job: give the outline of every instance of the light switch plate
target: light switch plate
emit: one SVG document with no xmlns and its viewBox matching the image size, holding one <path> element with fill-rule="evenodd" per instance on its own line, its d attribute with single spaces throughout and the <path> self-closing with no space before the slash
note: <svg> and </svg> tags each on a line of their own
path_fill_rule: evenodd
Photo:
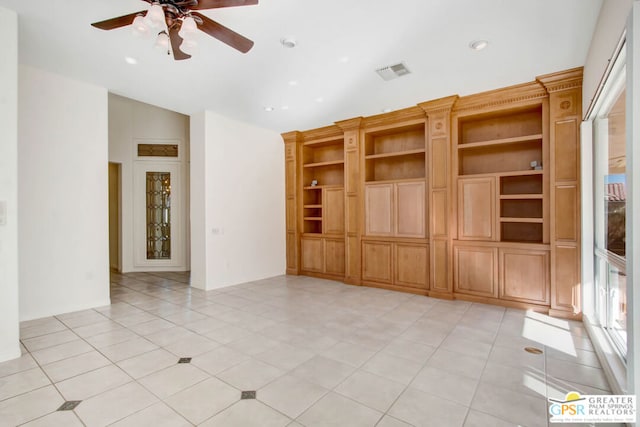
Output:
<svg viewBox="0 0 640 427">
<path fill-rule="evenodd" d="M 0 226 L 2 226 L 6 225 L 7 207 L 7 202 L 5 201 L 0 201 Z"/>
</svg>

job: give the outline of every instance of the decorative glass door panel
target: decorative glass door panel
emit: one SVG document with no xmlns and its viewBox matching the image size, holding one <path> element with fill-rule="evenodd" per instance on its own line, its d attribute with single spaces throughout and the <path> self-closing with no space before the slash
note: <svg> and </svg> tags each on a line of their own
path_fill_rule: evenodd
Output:
<svg viewBox="0 0 640 427">
<path fill-rule="evenodd" d="M 171 259 L 171 174 L 168 172 L 146 172 L 146 225 L 147 259 Z"/>
<path fill-rule="evenodd" d="M 179 269 L 185 267 L 185 226 L 184 219 L 185 190 L 182 180 L 180 164 L 176 162 L 165 162 L 139 161 L 134 164 L 133 192 L 134 220 L 131 225 L 132 230 L 134 257 L 134 267 L 140 271 L 150 271 L 156 269 Z"/>
</svg>

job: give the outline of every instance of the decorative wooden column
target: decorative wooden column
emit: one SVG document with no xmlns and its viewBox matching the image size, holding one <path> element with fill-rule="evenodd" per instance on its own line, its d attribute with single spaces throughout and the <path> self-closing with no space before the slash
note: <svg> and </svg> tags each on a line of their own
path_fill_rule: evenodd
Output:
<svg viewBox="0 0 640 427">
<path fill-rule="evenodd" d="M 429 296 L 453 299 L 452 276 L 450 219 L 452 214 L 451 191 L 451 179 L 452 175 L 451 164 L 451 110 L 459 96 L 452 96 L 418 104 L 425 112 L 428 118 L 427 129 L 427 173 L 429 217 L 428 222 L 429 226 L 430 256 L 430 277 Z"/>
<path fill-rule="evenodd" d="M 302 139 L 302 134 L 297 131 L 282 134 L 285 146 L 285 184 L 286 206 L 286 274 L 298 275 L 300 269 L 299 258 L 299 239 L 300 229 L 298 225 L 297 210 L 297 181 L 298 176 L 297 167 L 297 148 Z"/>
<path fill-rule="evenodd" d="M 550 209 L 551 221 L 550 234 L 551 256 L 551 307 L 548 313 L 552 316 L 581 319 L 581 310 L 580 289 L 581 285 L 580 254 L 581 250 L 580 227 L 581 220 L 580 205 L 580 128 L 582 117 L 582 67 L 542 76 L 536 78 L 545 88 L 549 94 L 550 146 Z"/>
<path fill-rule="evenodd" d="M 361 233 L 359 208 L 361 203 L 360 198 L 360 179 L 361 175 L 360 166 L 360 125 L 363 119 L 360 117 L 334 123 L 344 131 L 345 209 L 345 283 L 356 285 L 361 285 L 361 245 L 360 241 Z"/>
</svg>

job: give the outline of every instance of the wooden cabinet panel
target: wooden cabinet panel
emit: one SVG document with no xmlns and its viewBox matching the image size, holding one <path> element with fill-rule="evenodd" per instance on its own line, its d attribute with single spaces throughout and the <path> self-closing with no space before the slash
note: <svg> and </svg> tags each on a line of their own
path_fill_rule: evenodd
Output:
<svg viewBox="0 0 640 427">
<path fill-rule="evenodd" d="M 327 189 L 323 189 L 323 232 L 326 234 L 344 234 L 344 190 L 341 188 L 329 188 Z"/>
<path fill-rule="evenodd" d="M 296 214 L 296 199 L 286 199 L 286 219 L 287 231 L 296 232 L 296 223 L 297 219 Z"/>
<path fill-rule="evenodd" d="M 287 245 L 286 249 L 287 269 L 297 269 L 297 261 L 296 256 L 297 252 L 296 247 L 296 232 L 288 232 L 286 236 L 286 245 Z"/>
<path fill-rule="evenodd" d="M 580 226 L 578 216 L 578 199 L 577 188 L 573 185 L 567 186 L 557 186 L 555 190 L 555 236 L 556 240 L 560 240 L 573 242 L 577 241 L 578 231 Z"/>
<path fill-rule="evenodd" d="M 555 178 L 556 182 L 561 181 L 576 181 L 578 178 L 579 153 L 578 138 L 578 133 L 579 125 L 577 119 L 572 119 L 555 122 L 555 142 L 554 146 L 555 164 Z"/>
<path fill-rule="evenodd" d="M 358 211 L 359 198 L 354 195 L 348 195 L 347 198 L 347 209 L 346 218 L 347 222 L 346 224 L 347 228 L 346 229 L 347 233 L 357 233 L 359 230 L 359 209 Z"/>
<path fill-rule="evenodd" d="M 491 177 L 484 177 L 482 178 L 459 178 L 458 183 L 458 238 L 461 240 L 496 240 L 495 229 L 496 220 L 495 211 L 495 179 Z"/>
<path fill-rule="evenodd" d="M 374 184 L 365 186 L 365 231 L 367 235 L 374 235 L 389 236 L 393 234 L 393 184 Z"/>
<path fill-rule="evenodd" d="M 431 208 L 431 232 L 433 237 L 447 237 L 449 232 L 449 215 L 447 203 L 447 190 L 434 190 L 432 192 L 430 210 Z"/>
<path fill-rule="evenodd" d="M 454 288 L 455 292 L 465 293 L 479 296 L 494 297 L 498 297 L 498 248 L 490 247 L 454 246 Z"/>
<path fill-rule="evenodd" d="M 346 189 L 347 193 L 355 193 L 358 191 L 359 181 L 359 164 L 358 153 L 357 149 L 352 151 L 346 151 L 345 155 L 346 179 Z"/>
<path fill-rule="evenodd" d="M 296 172 L 296 165 L 295 158 L 291 160 L 286 160 L 285 164 L 286 184 L 286 198 L 295 198 L 296 184 L 295 179 L 296 175 L 295 170 Z"/>
<path fill-rule="evenodd" d="M 426 245 L 395 244 L 395 277 L 394 284 L 422 289 L 428 289 L 428 249 Z"/>
<path fill-rule="evenodd" d="M 555 262 L 552 270 L 553 274 L 554 288 L 551 305 L 553 309 L 566 311 L 570 313 L 579 312 L 580 302 L 580 275 L 579 270 L 580 266 L 579 259 L 579 250 L 574 246 L 557 246 L 555 249 Z"/>
<path fill-rule="evenodd" d="M 402 237 L 414 237 L 421 238 L 425 237 L 425 182 L 405 182 L 396 184 L 395 193 L 396 207 L 395 218 L 396 222 L 395 227 L 396 235 Z"/>
<path fill-rule="evenodd" d="M 346 269 L 346 277 L 359 279 L 360 275 L 360 246 L 358 237 L 353 236 L 349 236 L 347 239 Z"/>
<path fill-rule="evenodd" d="M 441 138 L 435 139 L 432 140 L 432 171 L 431 176 L 433 189 L 446 189 L 449 178 L 447 164 L 448 166 L 448 151 L 449 149 L 448 138 Z"/>
<path fill-rule="evenodd" d="M 500 297 L 505 299 L 542 304 L 549 304 L 549 251 L 543 251 L 527 250 L 521 249 L 504 248 L 500 250 Z"/>
<path fill-rule="evenodd" d="M 345 271 L 345 245 L 344 240 L 332 239 L 325 239 L 325 273 L 332 274 L 344 275 Z"/>
<path fill-rule="evenodd" d="M 314 272 L 323 272 L 324 268 L 324 253 L 323 240 L 320 238 L 307 238 L 303 237 L 301 240 L 301 269 L 304 270 Z"/>
<path fill-rule="evenodd" d="M 449 251 L 448 242 L 445 240 L 433 240 L 431 243 L 432 261 L 430 265 L 431 267 L 431 289 L 436 291 L 445 292 L 451 292 L 449 281 Z"/>
<path fill-rule="evenodd" d="M 362 273 L 362 278 L 365 280 L 370 280 L 380 282 L 392 283 L 392 243 L 374 242 L 363 242 L 362 247 L 363 266 Z"/>
</svg>

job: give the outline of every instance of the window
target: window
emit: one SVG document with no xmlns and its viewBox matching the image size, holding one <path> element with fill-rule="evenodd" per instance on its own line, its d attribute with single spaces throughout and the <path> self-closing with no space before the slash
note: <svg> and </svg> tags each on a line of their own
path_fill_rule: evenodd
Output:
<svg viewBox="0 0 640 427">
<path fill-rule="evenodd" d="M 627 240 L 626 235 L 627 192 L 626 179 L 626 138 L 625 119 L 626 109 L 625 64 L 624 50 L 621 50 L 600 96 L 602 100 L 596 107 L 594 123 L 594 225 L 595 239 L 594 260 L 596 288 L 596 313 L 600 324 L 623 357 L 626 357 L 627 348 L 626 253 Z"/>
</svg>

